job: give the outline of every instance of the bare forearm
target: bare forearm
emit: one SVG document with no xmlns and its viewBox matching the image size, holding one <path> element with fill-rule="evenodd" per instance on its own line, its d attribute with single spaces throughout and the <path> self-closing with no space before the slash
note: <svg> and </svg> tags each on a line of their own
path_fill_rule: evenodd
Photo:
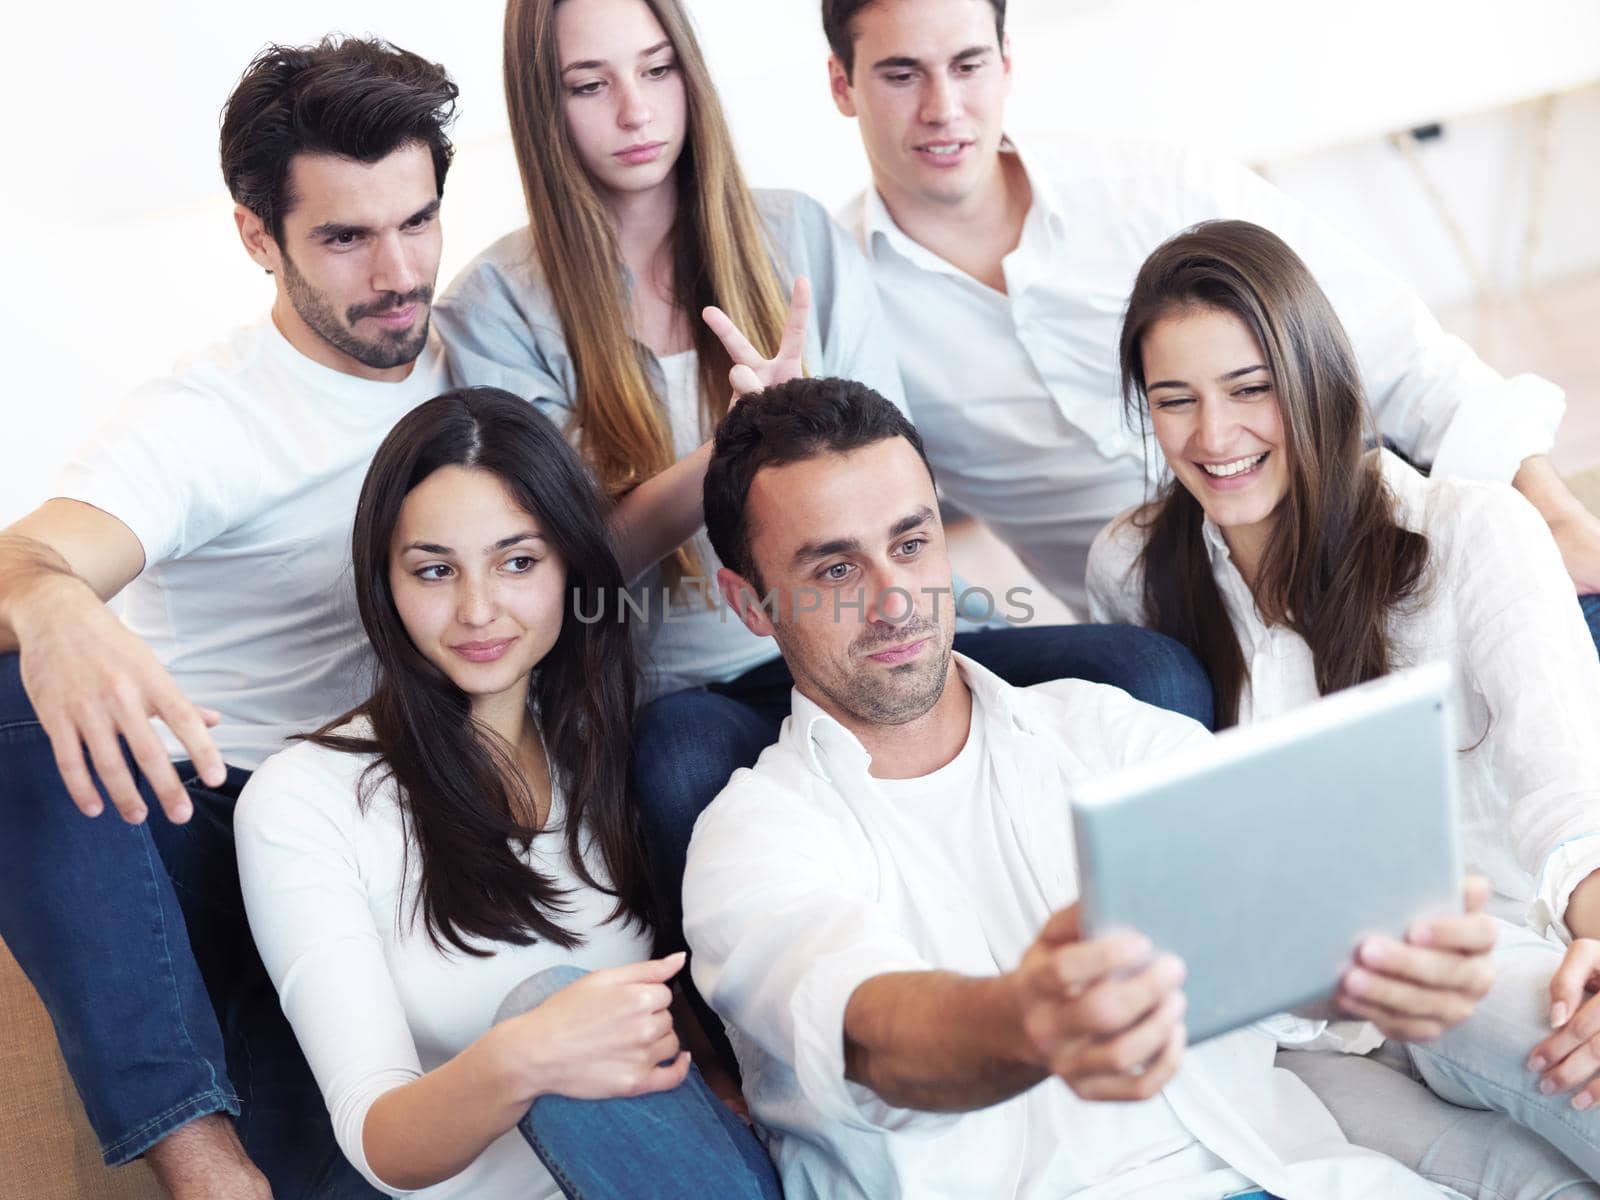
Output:
<svg viewBox="0 0 1600 1200">
<path fill-rule="evenodd" d="M 1600 871 L 1594 871 L 1578 884 L 1570 896 L 1563 918 L 1565 925 L 1575 938 L 1600 938 Z"/>
<path fill-rule="evenodd" d="M 611 520 L 613 536 L 624 577 L 630 582 L 677 549 L 703 526 L 703 482 L 712 452 L 709 441 L 667 469 L 636 487 L 618 501 Z"/>
<path fill-rule="evenodd" d="M 988 1107 L 1032 1087 L 1047 1074 L 1022 1027 L 1020 1000 L 1009 976 L 979 980 L 942 971 L 886 974 L 865 982 L 853 993 L 845 1011 L 845 1077 L 869 1087 L 889 1104 L 927 1111 L 968 1111 Z"/>
<path fill-rule="evenodd" d="M 25 535 L 9 531 L 0 533 L 0 653 L 13 652 L 19 648 L 18 622 L 26 606 L 33 602 L 43 588 L 76 585 L 89 595 L 93 594 L 88 585 L 75 575 L 64 558 L 49 546 Z"/>
<path fill-rule="evenodd" d="M 492 1030 L 459 1055 L 417 1079 L 382 1095 L 369 1109 L 363 1129 L 363 1145 L 369 1167 L 379 1179 L 396 1188 L 410 1190 L 430 1186 L 459 1174 L 499 1137 L 514 1127 L 526 1111 L 532 1098 L 508 1076 Z"/>
<path fill-rule="evenodd" d="M 1535 455 L 1523 460 L 1511 484 L 1553 525 L 1564 520 L 1587 516 L 1587 511 L 1561 479 L 1545 456 Z"/>
</svg>

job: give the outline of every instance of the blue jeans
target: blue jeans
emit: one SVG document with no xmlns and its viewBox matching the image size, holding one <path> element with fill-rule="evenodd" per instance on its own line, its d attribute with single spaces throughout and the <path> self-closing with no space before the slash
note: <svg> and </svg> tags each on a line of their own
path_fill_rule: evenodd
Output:
<svg viewBox="0 0 1600 1200">
<path fill-rule="evenodd" d="M 551 1095 L 539 1098 L 530 1107 L 517 1127 L 567 1196 L 575 1200 L 703 1200 L 781 1200 L 782 1193 L 774 1167 L 755 1135 L 708 1088 L 696 1067 L 691 1068 L 686 1080 L 673 1090 L 635 1097 L 595 1101 Z M 497 1013 L 497 1022 L 529 1009 L 585 973 L 579 968 L 563 966 L 548 969 L 517 986 Z"/>
<path fill-rule="evenodd" d="M 128 1162 L 186 1122 L 215 1112 L 233 1115 L 246 1152 L 267 1176 L 276 1197 L 376 1196 L 338 1151 L 326 1109 L 251 940 L 240 895 L 232 834 L 233 805 L 249 773 L 230 767 L 226 783 L 215 792 L 201 785 L 187 762 L 176 765 L 195 806 L 189 823 L 172 825 L 133 766 L 151 816 L 138 827 L 125 824 L 108 800 L 103 816 L 89 820 L 76 809 L 60 780 L 49 743 L 21 686 L 17 657 L 0 657 L 0 934 L 50 1012 L 64 1057 L 109 1166 Z"/>
<path fill-rule="evenodd" d="M 1579 602 L 1591 634 L 1595 641 L 1598 649 L 1600 649 L 1600 594 L 1580 595 Z"/>
<path fill-rule="evenodd" d="M 774 743 L 789 709 L 792 678 L 781 657 L 726 683 L 661 696 L 641 709 L 636 723 L 634 781 L 657 911 L 658 953 L 683 949 L 681 891 L 687 849 L 696 819 L 738 768 L 752 766 L 763 749 Z M 956 634 L 954 648 L 1017 687 L 1066 677 L 1116 685 L 1135 697 L 1212 724 L 1212 689 L 1205 671 L 1187 647 L 1147 629 L 1113 625 L 1062 625 L 988 629 Z M 719 1025 L 683 973 L 687 994 L 722 1056 L 734 1065 Z"/>
</svg>

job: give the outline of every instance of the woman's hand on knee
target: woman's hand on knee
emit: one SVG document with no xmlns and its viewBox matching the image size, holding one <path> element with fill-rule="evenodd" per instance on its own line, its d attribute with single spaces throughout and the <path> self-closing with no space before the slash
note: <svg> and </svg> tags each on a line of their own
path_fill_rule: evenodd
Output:
<svg viewBox="0 0 1600 1200">
<path fill-rule="evenodd" d="M 663 958 L 593 971 L 549 996 L 534 1008 L 494 1027 L 498 1058 L 528 1102 L 544 1094 L 586 1099 L 606 1099 L 669 1090 L 683 1081 L 690 1067 L 690 1054 L 680 1046 L 671 1015 L 672 992 L 667 982 L 683 967 L 685 955 L 681 952 Z"/>
<path fill-rule="evenodd" d="M 1547 1094 L 1580 1089 L 1571 1101 L 1574 1107 L 1584 1110 L 1600 1103 L 1600 997 L 1592 993 L 1600 983 L 1600 939 L 1579 938 L 1572 942 L 1550 984 L 1551 1009 L 1550 1020 L 1556 1031 L 1532 1050 L 1527 1064 L 1530 1070 L 1540 1072 L 1539 1089 Z"/>
</svg>

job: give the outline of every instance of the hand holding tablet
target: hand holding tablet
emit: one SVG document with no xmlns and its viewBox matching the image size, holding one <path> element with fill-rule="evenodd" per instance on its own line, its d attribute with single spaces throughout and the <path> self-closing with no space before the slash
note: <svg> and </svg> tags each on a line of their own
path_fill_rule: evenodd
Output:
<svg viewBox="0 0 1600 1200">
<path fill-rule="evenodd" d="M 1198 1042 L 1275 1013 L 1335 1000 L 1342 1012 L 1374 1021 L 1387 1036 L 1423 1040 L 1459 1023 L 1490 985 L 1493 927 L 1476 886 L 1463 901 L 1448 668 L 1433 666 L 1408 670 L 1333 696 L 1283 717 L 1224 733 L 1197 755 L 1140 766 L 1078 785 L 1073 798 L 1084 932 L 1090 937 L 1134 930 L 1186 964 L 1189 1038 Z"/>
<path fill-rule="evenodd" d="M 1342 977 L 1334 1003 L 1342 1014 L 1372 1021 L 1385 1036 L 1405 1041 L 1430 1041 L 1468 1018 L 1477 1002 L 1488 993 L 1495 977 L 1489 954 L 1495 942 L 1495 922 L 1482 911 L 1490 892 L 1486 879 L 1473 875 L 1466 880 L 1463 915 L 1425 921 L 1408 931 L 1404 942 L 1377 934 L 1365 939 L 1355 948 L 1355 965 Z"/>
<path fill-rule="evenodd" d="M 1023 1028 L 1050 1073 L 1062 1079 L 1084 1100 L 1142 1100 L 1158 1094 L 1178 1068 L 1187 1039 L 1182 1020 L 1187 1003 L 1180 989 L 1185 974 L 1182 962 L 1172 955 L 1153 956 L 1149 939 L 1133 933 L 1119 933 L 1095 940 L 1082 940 L 1077 904 L 1056 912 L 1030 947 L 1015 975 L 1021 995 Z"/>
</svg>

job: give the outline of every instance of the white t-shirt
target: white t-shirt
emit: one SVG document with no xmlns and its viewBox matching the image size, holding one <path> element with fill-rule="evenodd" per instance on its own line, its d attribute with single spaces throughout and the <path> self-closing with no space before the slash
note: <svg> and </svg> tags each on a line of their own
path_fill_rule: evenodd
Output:
<svg viewBox="0 0 1600 1200">
<path fill-rule="evenodd" d="M 776 644 L 769 638 L 758 637 L 724 604 L 715 580 L 720 564 L 703 526 L 689 542 L 700 558 L 699 581 L 668 591 L 657 572 L 647 573 L 638 591 L 648 599 L 645 624 L 646 672 L 645 695 L 652 697 L 713 682 L 726 682 L 777 656 Z M 665 408 L 673 439 L 675 455 L 680 459 L 694 452 L 711 434 L 702 412 L 697 353 L 692 350 L 658 358 L 665 384 Z"/>
<path fill-rule="evenodd" d="M 515 1129 L 500 1137 L 459 1176 L 414 1193 L 398 1192 L 374 1176 L 366 1164 L 362 1134 L 367 1113 L 376 1098 L 445 1063 L 490 1028 L 499 1005 L 519 982 L 548 967 L 567 963 L 590 970 L 648 959 L 651 939 L 637 924 L 603 923 L 616 901 L 579 882 L 566 855 L 561 789 L 555 791 L 549 820 L 525 859 L 569 892 L 565 927 L 584 932 L 585 944 L 571 951 L 542 941 L 526 946 L 475 942 L 495 951 L 488 958 L 440 952 L 410 915 L 419 869 L 414 846 L 402 880 L 406 832 L 393 783 L 377 789 L 365 813 L 357 804 L 357 781 L 372 758 L 299 743 L 265 761 L 243 791 L 234 818 L 241 884 L 252 932 L 284 1010 L 324 1095 L 341 1149 L 374 1186 L 392 1194 L 480 1200 L 544 1200 L 560 1195 L 547 1170 Z M 585 863 L 596 880 L 608 879 L 599 850 L 585 850 Z M 358 721 L 349 730 L 364 734 L 369 727 Z"/>
<path fill-rule="evenodd" d="M 351 530 L 361 482 L 378 444 L 403 414 L 450 387 L 443 350 L 434 338 L 401 383 L 373 382 L 324 367 L 293 349 L 268 316 L 180 363 L 172 375 L 135 391 L 61 470 L 53 495 L 87 503 L 121 520 L 140 541 L 146 558 L 143 572 L 123 592 L 123 620 L 148 644 L 190 701 L 219 710 L 224 720 L 211 734 L 228 763 L 249 769 L 281 747 L 287 735 L 315 728 L 367 695 L 369 648 L 359 622 L 350 572 Z M 163 730 L 172 757 L 188 757 L 179 743 Z"/>
<path fill-rule="evenodd" d="M 941 831 L 936 843 L 962 889 L 956 898 L 974 914 L 991 957 L 990 973 L 999 974 L 1018 965 L 1039 931 L 1043 909 L 1017 881 L 1029 878 L 1030 868 L 1015 828 L 997 791 L 996 767 L 986 737 L 987 714 L 979 694 L 973 692 L 970 731 L 965 745 L 953 761 L 929 775 L 908 779 L 875 779 L 876 787 L 901 821 L 924 824 Z M 1022 1113 L 1016 1123 L 1024 1135 L 1015 1190 L 1017 1196 L 1046 1195 L 1059 1135 L 1050 1132 L 1071 1128 L 1074 1114 L 1066 1088 L 1051 1085 L 1032 1088 L 1008 1102 Z M 1188 1148 L 1195 1163 L 1214 1169 L 1223 1165 L 1192 1146 L 1192 1140 L 1159 1100 L 1145 1104 L 1129 1118 L 1142 1123 L 1157 1146 L 1150 1159 Z"/>
</svg>

